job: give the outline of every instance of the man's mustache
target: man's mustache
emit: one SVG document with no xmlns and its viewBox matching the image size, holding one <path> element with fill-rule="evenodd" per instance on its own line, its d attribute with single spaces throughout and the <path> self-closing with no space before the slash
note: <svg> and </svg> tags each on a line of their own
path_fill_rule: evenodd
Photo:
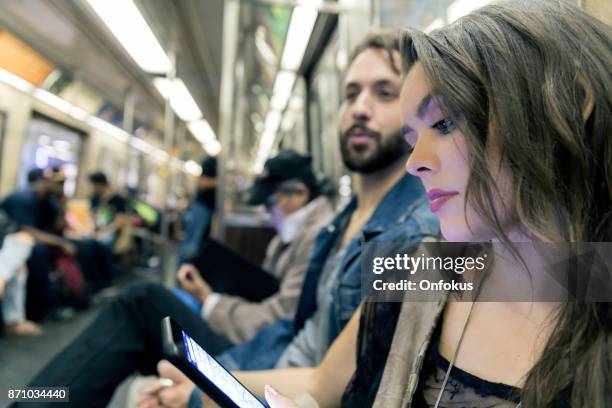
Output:
<svg viewBox="0 0 612 408">
<path fill-rule="evenodd" d="M 354 124 L 342 134 L 343 141 L 344 140 L 348 139 L 350 133 L 355 130 L 359 130 L 368 136 L 378 140 L 380 139 L 380 133 L 368 128 L 365 126 L 358 124 Z"/>
</svg>

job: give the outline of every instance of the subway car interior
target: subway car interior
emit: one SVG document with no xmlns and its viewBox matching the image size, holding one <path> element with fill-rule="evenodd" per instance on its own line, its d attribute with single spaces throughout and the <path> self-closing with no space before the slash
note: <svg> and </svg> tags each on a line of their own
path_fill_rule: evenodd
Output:
<svg viewBox="0 0 612 408">
<path fill-rule="evenodd" d="M 612 0 L 0 0 L 0 406 L 140 407 L 520 407 L 612 407 L 612 238 Z M 568 244 L 579 261 L 588 245 L 590 268 L 601 272 L 598 296 L 560 301 L 538 286 L 530 303 L 511 289 L 469 301 L 462 295 L 493 280 L 494 272 L 524 264 L 533 282 L 549 279 L 531 271 L 521 257 L 532 242 Z M 478 245 L 478 251 L 497 251 L 491 274 L 481 280 L 473 265 L 453 263 L 459 280 L 441 277 L 411 290 L 419 260 L 430 260 L 419 250 L 430 242 Z"/>
</svg>

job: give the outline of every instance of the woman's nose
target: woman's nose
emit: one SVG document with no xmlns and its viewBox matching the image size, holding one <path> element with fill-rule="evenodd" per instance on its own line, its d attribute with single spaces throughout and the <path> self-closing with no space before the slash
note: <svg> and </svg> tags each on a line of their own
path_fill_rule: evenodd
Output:
<svg viewBox="0 0 612 408">
<path fill-rule="evenodd" d="M 409 157 L 405 167 L 407 172 L 416 177 L 423 177 L 427 175 L 432 174 L 438 171 L 440 167 L 440 161 L 435 150 L 435 141 L 425 135 L 423 135 L 417 139 L 417 141 Z"/>
</svg>

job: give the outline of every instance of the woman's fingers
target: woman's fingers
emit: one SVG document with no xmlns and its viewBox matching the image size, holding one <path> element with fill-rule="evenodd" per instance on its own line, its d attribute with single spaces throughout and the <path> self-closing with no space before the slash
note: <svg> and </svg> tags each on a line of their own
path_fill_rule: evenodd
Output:
<svg viewBox="0 0 612 408">
<path fill-rule="evenodd" d="M 275 389 L 269 385 L 265 385 L 265 396 L 267 401 L 271 408 L 298 408 L 294 401 L 282 395 Z"/>
</svg>

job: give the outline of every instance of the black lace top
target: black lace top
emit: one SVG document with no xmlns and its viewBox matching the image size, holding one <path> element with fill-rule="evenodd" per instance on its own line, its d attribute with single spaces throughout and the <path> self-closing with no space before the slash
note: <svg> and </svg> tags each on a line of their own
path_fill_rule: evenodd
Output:
<svg viewBox="0 0 612 408">
<path fill-rule="evenodd" d="M 438 407 L 451 408 L 514 408 L 520 401 L 520 389 L 505 384 L 489 382 L 464 371 L 457 367 L 453 367 Z M 445 375 L 448 369 L 449 363 L 439 352 L 440 330 L 438 327 L 433 337 L 421 373 L 419 386 L 415 395 L 413 407 L 434 407 L 441 390 Z"/>
<path fill-rule="evenodd" d="M 344 393 L 342 400 L 342 408 L 371 407 L 376 397 L 391 345 L 402 303 L 373 303 L 367 302 L 363 305 L 357 344 L 357 365 L 356 370 Z M 440 406 L 446 408 L 489 408 L 514 408 L 518 403 L 518 389 L 507 385 L 488 382 L 472 375 L 454 366 L 451 372 Z M 420 381 L 411 405 L 412 408 L 430 408 L 434 406 L 449 363 L 439 354 L 440 322 L 434 332 L 420 375 Z M 569 386 L 562 394 L 553 406 L 557 408 L 569 408 L 569 392 L 571 388 Z"/>
</svg>

